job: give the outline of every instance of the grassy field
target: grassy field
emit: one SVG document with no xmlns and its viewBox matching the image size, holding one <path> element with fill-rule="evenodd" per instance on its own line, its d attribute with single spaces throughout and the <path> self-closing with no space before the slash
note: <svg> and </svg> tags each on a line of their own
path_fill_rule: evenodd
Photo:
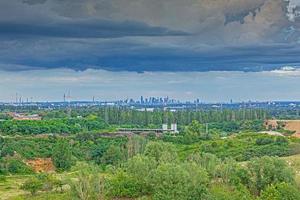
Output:
<svg viewBox="0 0 300 200">
<path fill-rule="evenodd" d="M 32 176 L 7 176 L 5 181 L 0 180 L 0 200 L 24 200 L 28 199 L 32 200 L 47 199 L 66 199 L 66 192 L 62 193 L 57 192 L 53 192 L 49 193 L 41 192 L 39 193 L 35 196 L 34 197 L 29 194 L 29 192 L 26 192 L 20 189 L 21 185 L 28 179 Z M 70 173 L 56 174 L 55 176 L 63 180 L 72 179 L 76 172 L 72 172 Z M 68 189 L 65 189 L 65 191 L 68 191 Z M 69 187 L 64 187 L 67 188 Z"/>
<path fill-rule="evenodd" d="M 31 200 L 58 199 L 62 199 L 67 200 L 68 193 L 66 192 L 62 194 L 58 192 L 53 192 L 49 193 L 41 192 L 35 196 L 33 197 L 27 192 L 24 191 L 20 189 L 21 185 L 28 179 L 35 175 L 15 175 L 11 176 L 6 176 L 4 181 L 0 179 L 0 200 L 25 200 L 29 199 Z M 78 162 L 76 166 L 74 166 L 70 172 L 60 173 L 55 174 L 55 177 L 64 181 L 68 180 L 73 179 L 77 176 L 77 172 L 82 168 L 87 167 L 85 163 Z M 66 187 L 66 191 L 68 191 L 68 187 Z"/>
<path fill-rule="evenodd" d="M 36 196 L 26 195 L 22 195 L 10 198 L 9 200 L 71 200 L 70 195 L 67 193 L 61 193 L 54 192 L 50 193 L 41 193 L 34 195 Z"/>
<path fill-rule="evenodd" d="M 20 186 L 30 177 L 28 176 L 7 176 L 5 180 L 1 180 L 0 183 L 0 199 L 2 200 L 6 200 L 11 199 L 14 197 L 15 197 L 26 194 L 27 193 L 20 189 Z"/>
</svg>

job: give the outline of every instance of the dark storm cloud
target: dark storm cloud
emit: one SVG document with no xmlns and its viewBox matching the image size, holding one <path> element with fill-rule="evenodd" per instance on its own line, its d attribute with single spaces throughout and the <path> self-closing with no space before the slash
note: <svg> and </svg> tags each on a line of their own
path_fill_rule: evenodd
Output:
<svg viewBox="0 0 300 200">
<path fill-rule="evenodd" d="M 73 38 L 109 38 L 129 36 L 182 36 L 188 34 L 181 31 L 175 31 L 169 30 L 165 28 L 159 27 L 151 27 L 146 24 L 142 23 L 129 21 L 121 22 L 116 22 L 105 20 L 79 20 L 77 21 L 73 21 L 56 23 L 44 24 L 32 24 L 10 23 L 0 22 L 0 35 L 9 37 L 18 36 L 41 37 L 50 37 Z"/>
<path fill-rule="evenodd" d="M 38 69 L 67 68 L 78 70 L 85 70 L 89 68 L 117 71 L 236 71 L 260 71 L 277 69 L 285 65 L 299 65 L 300 50 L 298 46 L 300 39 L 300 25 L 295 14 L 289 9 L 299 1 L 271 0 L 142 0 L 47 0 L 12 0 L 10 1 L 0 1 L 0 69 L 14 71 Z"/>
<path fill-rule="evenodd" d="M 70 68 L 75 70 L 82 71 L 90 68 L 97 69 L 103 69 L 111 71 L 134 71 L 138 72 L 151 71 L 215 71 L 243 71 L 247 72 L 254 71 L 267 71 L 281 68 L 282 66 L 289 65 L 296 66 L 300 65 L 300 48 L 296 45 L 274 45 L 222 47 L 215 47 L 199 49 L 184 48 L 180 49 L 173 47 L 153 47 L 139 43 L 128 42 L 123 39 L 116 41 L 100 41 L 92 43 L 88 43 L 83 41 L 79 42 L 69 41 L 71 42 L 58 42 L 53 44 L 53 40 L 48 42 L 52 45 L 42 42 L 36 42 L 33 47 L 30 42 L 18 45 L 24 47 L 21 53 L 17 47 L 14 52 L 0 52 L 4 55 L 9 55 L 2 59 L 2 66 L 6 63 L 11 65 L 5 70 L 18 71 L 37 68 L 36 69 Z M 19 55 L 17 56 L 8 56 L 10 55 Z"/>
</svg>

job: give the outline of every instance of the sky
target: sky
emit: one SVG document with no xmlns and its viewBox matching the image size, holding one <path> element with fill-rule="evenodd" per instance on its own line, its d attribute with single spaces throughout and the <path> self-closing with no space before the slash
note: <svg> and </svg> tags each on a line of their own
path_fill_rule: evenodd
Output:
<svg viewBox="0 0 300 200">
<path fill-rule="evenodd" d="M 228 101 L 232 99 L 237 101 L 254 100 L 300 100 L 300 21 L 300 0 L 135 0 L 12 0 L 0 2 L 0 101 L 13 101 L 17 92 L 23 99 L 30 98 L 40 101 L 52 101 L 62 100 L 64 92 L 71 91 L 72 98 L 78 100 L 91 100 L 93 96 L 100 100 L 108 100 L 130 98 L 137 98 L 141 96 L 167 96 L 183 100 L 200 99 L 204 101 Z"/>
</svg>

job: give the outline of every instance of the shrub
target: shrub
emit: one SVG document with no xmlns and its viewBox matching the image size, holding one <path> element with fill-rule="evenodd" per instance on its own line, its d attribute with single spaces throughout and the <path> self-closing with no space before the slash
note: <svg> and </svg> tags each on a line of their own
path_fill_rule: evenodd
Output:
<svg viewBox="0 0 300 200">
<path fill-rule="evenodd" d="M 283 183 L 278 183 L 280 184 L 271 185 L 266 188 L 262 193 L 261 198 L 261 200 L 300 200 L 300 191 L 292 185 L 291 184 Z"/>
<path fill-rule="evenodd" d="M 37 192 L 38 191 L 42 189 L 43 187 L 43 183 L 35 177 L 34 177 L 30 179 L 25 182 L 21 187 L 22 190 L 28 191 L 32 194 L 30 195 L 35 195 Z"/>
<path fill-rule="evenodd" d="M 72 182 L 71 187 L 71 189 L 72 199 L 77 200 L 75 199 L 82 200 L 92 200 L 96 199 L 99 200 L 103 200 L 105 195 L 104 190 L 104 179 L 101 177 L 96 173 L 89 173 L 82 171 L 79 174 L 79 175 L 77 180 Z"/>
<path fill-rule="evenodd" d="M 121 147 L 115 145 L 111 145 L 103 155 L 101 159 L 101 163 L 105 165 L 116 165 L 120 163 L 122 161 L 124 161 L 125 157 L 125 153 Z"/>
<path fill-rule="evenodd" d="M 6 177 L 4 175 L 0 175 L 0 182 L 5 182 L 6 181 Z"/>
<path fill-rule="evenodd" d="M 210 189 L 211 199 L 216 200 L 254 200 L 254 199 L 246 188 L 240 187 L 238 188 L 230 186 L 224 185 L 215 185 Z"/>
<path fill-rule="evenodd" d="M 52 159 L 55 166 L 59 171 L 62 171 L 69 170 L 74 163 L 73 159 L 72 158 L 72 154 L 71 150 L 70 145 L 66 140 L 60 140 L 55 146 L 53 150 Z"/>
<path fill-rule="evenodd" d="M 177 160 L 177 156 L 178 157 L 174 146 L 171 144 L 160 142 L 149 142 L 146 147 L 145 151 L 145 155 L 153 158 L 158 162 L 174 161 Z"/>
<path fill-rule="evenodd" d="M 251 176 L 253 180 L 253 188 L 255 193 L 259 194 L 268 186 L 272 184 L 275 184 L 283 182 L 290 183 L 292 184 L 295 183 L 293 170 L 288 166 L 286 162 L 277 158 L 273 157 L 263 157 L 261 158 L 256 158 L 251 160 L 248 165 L 248 168 L 251 174 Z"/>
<path fill-rule="evenodd" d="M 63 182 L 52 175 L 50 174 L 41 173 L 36 176 L 37 179 L 43 183 L 42 190 L 45 191 L 52 191 L 54 189 L 60 189 L 61 192 L 62 190 Z"/>
<path fill-rule="evenodd" d="M 127 173 L 122 170 L 118 170 L 111 178 L 107 180 L 106 189 L 107 187 L 107 192 L 108 196 L 113 197 L 121 197 L 130 198 L 137 197 L 141 195 L 142 188 L 143 186 L 136 181 L 136 179 L 131 176 Z"/>
<path fill-rule="evenodd" d="M 263 145 L 270 144 L 274 142 L 272 138 L 259 138 L 256 140 L 256 144 L 259 145 Z"/>
<path fill-rule="evenodd" d="M 7 160 L 7 165 L 6 163 L 7 169 L 7 171 L 12 174 L 28 174 L 33 173 L 33 170 L 22 161 L 14 158 L 11 158 Z"/>
<path fill-rule="evenodd" d="M 159 166 L 153 178 L 154 193 L 153 200 L 189 200 L 206 199 L 208 196 L 207 186 L 208 182 L 208 177 L 206 171 L 198 166 L 194 163 L 187 162 L 179 165 L 173 163 L 163 164 Z"/>
<path fill-rule="evenodd" d="M 137 156 L 132 157 L 134 158 L 129 159 L 127 163 L 126 164 L 126 169 L 127 173 L 133 177 L 138 184 L 142 186 L 141 189 L 142 189 L 140 192 L 145 195 L 151 193 L 153 189 L 152 185 L 151 184 L 151 179 L 157 167 L 157 164 L 154 158 L 139 155 Z"/>
<path fill-rule="evenodd" d="M 214 154 L 206 153 L 197 153 L 189 156 L 187 160 L 190 161 L 194 162 L 202 168 L 206 170 L 211 177 L 214 177 L 216 172 L 216 167 L 220 162 L 220 161 Z"/>
</svg>

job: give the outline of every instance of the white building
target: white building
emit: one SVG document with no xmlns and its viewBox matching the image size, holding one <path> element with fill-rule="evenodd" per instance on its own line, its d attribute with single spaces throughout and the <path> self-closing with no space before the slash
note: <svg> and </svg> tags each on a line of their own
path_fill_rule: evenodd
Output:
<svg viewBox="0 0 300 200">
<path fill-rule="evenodd" d="M 171 131 L 175 133 L 178 133 L 177 126 L 177 124 L 176 123 L 172 123 L 171 126 Z"/>
<path fill-rule="evenodd" d="M 168 124 L 163 124 L 162 127 L 163 131 L 168 131 Z"/>
</svg>

